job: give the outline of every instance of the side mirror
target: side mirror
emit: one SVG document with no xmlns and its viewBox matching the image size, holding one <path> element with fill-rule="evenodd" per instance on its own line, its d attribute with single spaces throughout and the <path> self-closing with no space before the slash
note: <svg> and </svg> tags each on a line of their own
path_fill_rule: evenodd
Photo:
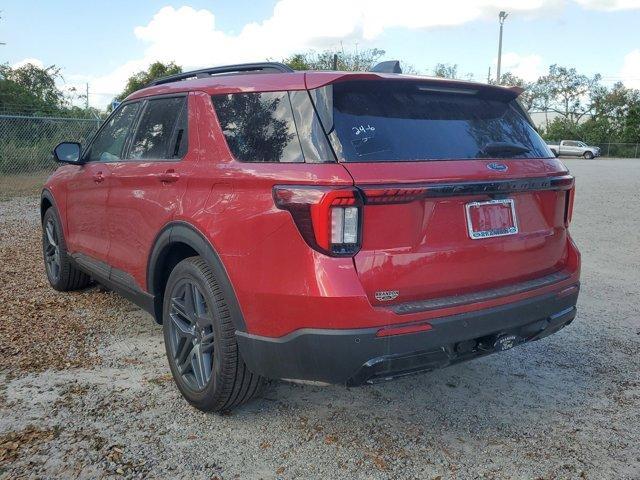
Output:
<svg viewBox="0 0 640 480">
<path fill-rule="evenodd" d="M 75 164 L 81 164 L 81 144 L 74 142 L 62 142 L 56 146 L 53 152 L 54 157 L 56 161 L 66 163 Z"/>
</svg>

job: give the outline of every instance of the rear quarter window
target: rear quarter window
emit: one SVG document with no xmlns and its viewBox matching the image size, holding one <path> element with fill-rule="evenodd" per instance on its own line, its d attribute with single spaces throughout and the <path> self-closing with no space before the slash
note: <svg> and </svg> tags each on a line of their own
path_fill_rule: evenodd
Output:
<svg viewBox="0 0 640 480">
<path fill-rule="evenodd" d="M 287 92 L 265 92 L 263 93 L 238 93 L 212 96 L 213 104 L 223 133 L 231 152 L 237 160 L 245 162 L 303 162 L 304 158 L 296 129 L 289 97 Z"/>
</svg>

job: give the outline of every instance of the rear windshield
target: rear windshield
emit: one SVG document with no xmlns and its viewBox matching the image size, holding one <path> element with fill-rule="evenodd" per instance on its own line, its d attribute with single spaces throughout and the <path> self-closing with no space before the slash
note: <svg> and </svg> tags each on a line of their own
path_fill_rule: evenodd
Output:
<svg viewBox="0 0 640 480">
<path fill-rule="evenodd" d="M 522 109 L 513 97 L 493 98 L 474 90 L 439 89 L 431 85 L 409 82 L 354 81 L 334 84 L 311 92 L 323 125 L 340 160 L 351 162 L 400 161 L 423 160 L 493 158 L 549 158 L 553 155 L 533 127 Z"/>
</svg>

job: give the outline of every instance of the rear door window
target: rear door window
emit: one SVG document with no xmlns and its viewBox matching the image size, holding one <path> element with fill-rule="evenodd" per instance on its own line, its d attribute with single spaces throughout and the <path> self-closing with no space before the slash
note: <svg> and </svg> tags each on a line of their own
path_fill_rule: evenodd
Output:
<svg viewBox="0 0 640 480">
<path fill-rule="evenodd" d="M 187 136 L 186 131 L 186 96 L 154 99 L 148 101 L 143 111 L 130 147 L 128 157 L 133 160 L 141 160 L 145 159 L 154 160 L 181 158 L 186 151 Z"/>
<path fill-rule="evenodd" d="M 519 158 L 550 158 L 552 153 L 527 119 L 519 104 L 511 97 L 498 98 L 473 90 L 437 88 L 430 84 L 398 81 L 354 81 L 338 83 L 312 92 L 321 120 L 339 158 L 349 162 L 446 160 L 500 157 Z"/>
<path fill-rule="evenodd" d="M 240 93 L 221 95 L 214 95 L 212 99 L 220 125 L 230 150 L 237 160 L 245 162 L 303 162 L 304 158 L 296 130 L 290 101 L 287 92 L 267 92 L 263 93 Z"/>
</svg>

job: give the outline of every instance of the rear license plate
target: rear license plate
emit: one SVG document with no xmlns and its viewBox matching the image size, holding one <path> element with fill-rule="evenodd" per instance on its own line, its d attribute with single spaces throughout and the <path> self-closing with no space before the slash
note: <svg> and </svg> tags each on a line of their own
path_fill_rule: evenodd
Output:
<svg viewBox="0 0 640 480">
<path fill-rule="evenodd" d="M 518 233 L 518 228 L 514 203 L 514 199 L 501 199 L 482 202 L 473 202 L 466 204 L 466 209 L 468 232 L 471 239 L 479 239 L 509 235 Z"/>
</svg>

